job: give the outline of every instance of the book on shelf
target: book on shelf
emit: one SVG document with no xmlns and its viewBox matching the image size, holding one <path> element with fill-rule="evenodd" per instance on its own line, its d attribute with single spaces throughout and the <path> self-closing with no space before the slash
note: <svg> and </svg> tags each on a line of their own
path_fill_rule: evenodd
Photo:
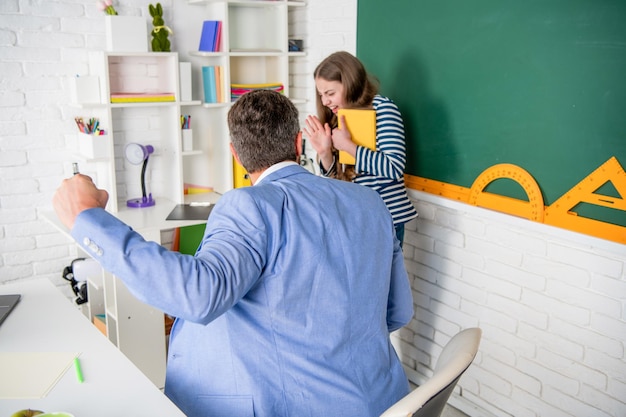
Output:
<svg viewBox="0 0 626 417">
<path fill-rule="evenodd" d="M 213 187 L 205 185 L 190 183 L 184 183 L 184 193 L 185 195 L 192 194 L 201 194 L 205 193 L 214 192 L 214 191 Z"/>
<path fill-rule="evenodd" d="M 171 92 L 115 92 L 111 94 L 110 99 L 111 103 L 135 103 L 158 102 L 171 102 L 175 101 L 175 94 Z"/>
<path fill-rule="evenodd" d="M 208 52 L 213 52 L 217 51 L 219 47 L 219 43 L 221 39 L 221 31 L 222 25 L 221 21 L 212 20 L 208 20 L 203 22 L 201 37 L 199 47 L 199 51 Z"/>
<path fill-rule="evenodd" d="M 282 52 L 281 49 L 275 48 L 231 48 L 230 51 L 232 53 L 278 53 Z"/>
<path fill-rule="evenodd" d="M 221 103 L 225 101 L 224 99 L 223 92 L 223 71 L 221 66 L 216 66 L 215 69 L 216 86 L 216 90 L 217 102 Z"/>
<path fill-rule="evenodd" d="M 202 66 L 202 75 L 204 95 L 204 103 L 218 103 L 223 102 L 222 83 L 223 69 L 219 66 Z"/>
<path fill-rule="evenodd" d="M 183 102 L 187 102 L 192 101 L 192 69 L 191 62 L 179 62 L 179 70 L 180 78 L 179 82 L 180 88 L 180 100 Z"/>
<path fill-rule="evenodd" d="M 264 89 L 276 91 L 284 95 L 284 85 L 281 83 L 268 83 L 246 84 L 242 84 L 232 83 L 231 86 L 231 101 L 235 101 L 239 98 L 244 94 L 250 91 L 255 90 Z"/>
<path fill-rule="evenodd" d="M 218 21 L 218 23 L 216 31 L 214 46 L 213 50 L 215 51 L 219 51 L 220 48 L 219 48 L 221 40 L 222 32 L 222 21 Z"/>
<path fill-rule="evenodd" d="M 343 128 L 341 116 L 345 116 L 346 127 L 351 135 L 352 141 L 358 145 L 366 147 L 376 151 L 376 115 L 375 110 L 357 109 L 339 109 L 337 114 L 340 128 Z M 344 151 L 339 151 L 339 162 L 344 164 L 355 165 L 355 158 Z"/>
</svg>

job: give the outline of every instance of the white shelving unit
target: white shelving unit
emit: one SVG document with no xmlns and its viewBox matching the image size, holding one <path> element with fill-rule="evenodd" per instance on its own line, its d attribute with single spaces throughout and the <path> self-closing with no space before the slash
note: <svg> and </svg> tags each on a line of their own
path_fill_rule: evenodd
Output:
<svg viewBox="0 0 626 417">
<path fill-rule="evenodd" d="M 103 151 L 96 155 L 89 153 L 75 156 L 81 172 L 91 176 L 99 187 L 109 191 L 108 210 L 146 238 L 160 244 L 162 230 L 204 223 L 204 221 L 165 221 L 166 217 L 176 204 L 192 201 L 217 201 L 219 194 L 238 186 L 240 178 L 235 179 L 227 122 L 227 113 L 230 107 L 230 84 L 282 83 L 285 94 L 298 104 L 307 100 L 290 95 L 291 80 L 290 67 L 306 53 L 288 51 L 289 13 L 290 9 L 304 6 L 306 2 L 281 0 L 269 1 L 246 0 L 234 1 L 188 0 L 203 16 L 203 20 L 222 20 L 222 38 L 219 52 L 189 52 L 192 63 L 192 83 L 196 91 L 202 91 L 201 66 L 217 65 L 223 68 L 222 87 L 226 97 L 222 103 L 205 104 L 200 96 L 189 102 L 180 102 L 178 53 L 122 52 L 95 51 L 90 54 L 90 79 L 99 81 L 95 94 L 85 95 L 96 98 L 74 104 L 84 118 L 96 117 L 107 134 L 104 140 Z M 89 314 L 106 314 L 107 337 L 159 387 L 163 387 L 165 374 L 165 338 L 163 313 L 138 301 L 117 277 L 103 270 L 89 280 L 89 296 L 95 303 Z M 141 196 L 141 165 L 131 165 L 124 157 L 124 147 L 130 143 L 152 145 L 155 150 L 149 159 L 146 178 L 147 192 L 151 193 L 156 202 L 156 206 L 145 208 L 128 208 L 125 201 Z M 172 92 L 176 100 L 170 102 L 110 103 L 113 92 Z M 194 146 L 192 151 L 182 151 L 181 114 L 191 114 Z M 184 183 L 212 187 L 217 193 L 184 196 Z M 66 234 L 66 230 L 53 213 L 44 213 L 44 217 Z"/>
<path fill-rule="evenodd" d="M 284 94 L 297 103 L 307 102 L 303 98 L 291 97 L 290 92 L 291 81 L 290 74 L 290 64 L 294 60 L 307 55 L 303 52 L 290 52 L 288 47 L 289 33 L 289 8 L 304 7 L 306 2 L 280 0 L 268 1 L 250 0 L 224 1 L 202 0 L 188 0 L 188 4 L 200 6 L 205 20 L 217 20 L 222 21 L 221 43 L 217 52 L 203 52 L 192 50 L 188 52 L 193 59 L 192 65 L 196 68 L 196 78 L 193 83 L 202 89 L 201 66 L 221 66 L 223 70 L 222 88 L 226 93 L 226 99 L 224 103 L 203 104 L 201 108 L 195 110 L 200 117 L 195 118 L 194 133 L 201 132 L 209 136 L 202 139 L 207 145 L 206 151 L 211 155 L 211 172 L 209 173 L 214 189 L 219 192 L 225 192 L 239 185 L 239 180 L 234 178 L 233 162 L 230 154 L 228 132 L 226 117 L 230 104 L 230 84 L 252 84 L 279 83 L 284 86 Z"/>
<path fill-rule="evenodd" d="M 144 53 L 102 52 L 90 52 L 90 75 L 99 78 L 100 103 L 76 103 L 86 113 L 85 117 L 97 117 L 102 128 L 106 130 L 110 148 L 106 155 L 96 158 L 84 157 L 83 161 L 88 163 L 88 168 L 97 175 L 93 178 L 99 186 L 106 189 L 110 195 L 108 210 L 114 213 L 125 210 L 127 200 L 141 195 L 140 166 L 130 164 L 124 157 L 124 147 L 131 142 L 154 146 L 155 151 L 150 157 L 148 165 L 147 186 L 157 202 L 161 199 L 176 203 L 182 203 L 184 199 L 183 174 L 183 158 L 194 153 L 182 154 L 180 117 L 182 107 L 200 105 L 200 101 L 180 103 L 178 53 Z M 110 98 L 114 92 L 165 92 L 174 94 L 175 101 L 159 102 L 111 103 Z"/>
<path fill-rule="evenodd" d="M 84 119 L 96 117 L 107 135 L 92 137 L 93 141 L 103 140 L 97 154 L 84 151 L 90 147 L 77 146 L 80 171 L 91 176 L 98 187 L 106 189 L 109 194 L 108 210 L 141 234 L 147 240 L 161 243 L 161 231 L 203 223 L 206 221 L 167 221 L 166 218 L 176 204 L 192 201 L 217 201 L 218 194 L 184 196 L 185 167 L 189 158 L 203 157 L 205 153 L 201 150 L 182 152 L 181 125 L 182 108 L 200 106 L 200 101 L 180 102 L 178 53 L 141 53 L 97 51 L 90 53 L 90 79 L 99 82 L 94 102 L 74 103 Z M 117 277 L 101 269 L 98 273 L 88 279 L 89 297 L 95 304 L 87 310 L 91 320 L 95 314 L 105 314 L 107 337 L 159 387 L 164 387 L 166 356 L 166 339 L 163 313 L 137 300 Z M 127 207 L 126 201 L 141 196 L 141 165 L 131 165 L 124 156 L 124 147 L 132 142 L 155 147 L 147 165 L 146 188 L 156 201 L 155 206 L 144 208 Z M 173 93 L 174 101 L 152 102 L 111 103 L 111 94 L 117 92 L 152 93 Z M 65 233 L 69 234 L 53 213 L 47 213 L 43 216 Z M 78 141 L 90 139 L 83 136 Z"/>
</svg>

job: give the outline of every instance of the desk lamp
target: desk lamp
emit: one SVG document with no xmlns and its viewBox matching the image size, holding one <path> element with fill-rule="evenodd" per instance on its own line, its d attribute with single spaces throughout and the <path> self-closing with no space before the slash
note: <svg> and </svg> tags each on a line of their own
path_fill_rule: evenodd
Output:
<svg viewBox="0 0 626 417">
<path fill-rule="evenodd" d="M 155 205 L 155 201 L 152 197 L 152 194 L 146 195 L 145 176 L 146 169 L 149 157 L 150 154 L 154 152 L 153 146 L 149 145 L 145 146 L 137 143 L 129 143 L 125 148 L 125 155 L 128 161 L 134 165 L 138 165 L 143 163 L 141 173 L 141 179 L 142 197 L 128 200 L 126 205 L 129 207 L 143 208 L 153 206 Z"/>
</svg>

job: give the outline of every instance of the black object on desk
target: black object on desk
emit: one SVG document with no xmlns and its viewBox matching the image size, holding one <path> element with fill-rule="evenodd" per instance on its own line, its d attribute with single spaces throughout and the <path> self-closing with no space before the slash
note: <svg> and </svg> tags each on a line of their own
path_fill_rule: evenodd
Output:
<svg viewBox="0 0 626 417">
<path fill-rule="evenodd" d="M 213 208 L 213 204 L 209 203 L 198 203 L 196 204 L 193 203 L 189 204 L 178 204 L 170 213 L 165 220 L 207 220 L 208 217 Z"/>
<path fill-rule="evenodd" d="M 18 303 L 21 297 L 21 294 L 10 294 L 8 295 L 0 295 L 0 325 L 5 320 Z"/>
</svg>

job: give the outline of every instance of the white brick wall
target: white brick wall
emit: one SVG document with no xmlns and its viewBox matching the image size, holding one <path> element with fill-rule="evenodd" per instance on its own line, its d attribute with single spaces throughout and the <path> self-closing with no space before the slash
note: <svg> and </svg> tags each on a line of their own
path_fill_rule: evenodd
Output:
<svg viewBox="0 0 626 417">
<path fill-rule="evenodd" d="M 460 382 L 450 402 L 471 416 L 560 417 L 626 416 L 626 247 L 417 192 L 411 192 L 421 217 L 407 226 L 405 245 L 406 266 L 411 278 L 416 312 L 414 320 L 397 334 L 396 342 L 412 382 L 420 383 L 429 376 L 443 345 L 460 329 L 479 325 L 484 332 L 478 357 Z M 51 209 L 50 201 L 55 188 L 69 172 L 69 158 L 64 149 L 74 131 L 66 78 L 87 70 L 87 51 L 104 47 L 102 18 L 93 0 L 54 0 L 32 3 L 15 0 L 0 1 L 0 263 L 0 282 L 46 276 L 68 291 L 69 287 L 60 277 L 63 267 L 77 256 L 75 246 L 42 219 L 40 213 Z M 311 74 L 318 62 L 334 50 L 356 51 L 356 0 L 316 0 L 292 12 L 291 36 L 303 38 L 307 57 L 293 61 L 298 84 L 304 79 L 307 88 L 297 90 L 298 97 L 312 100 L 301 108 L 302 117 L 314 112 L 314 86 Z M 161 1 L 174 29 L 181 28 L 172 40 L 183 56 L 188 49 L 183 27 L 190 14 L 184 1 Z M 120 13 L 147 16 L 145 0 L 120 0 L 115 2 Z"/>
<path fill-rule="evenodd" d="M 421 217 L 408 226 L 405 247 L 406 264 L 412 281 L 416 311 L 415 320 L 398 334 L 404 362 L 414 382 L 419 383 L 431 374 L 432 365 L 444 344 L 458 331 L 469 326 L 480 326 L 484 331 L 480 351 L 474 363 L 462 379 L 451 403 L 471 415 L 524 416 L 626 416 L 626 325 L 624 309 L 626 302 L 626 248 L 622 245 L 554 228 L 415 191 L 410 191 Z"/>
</svg>

